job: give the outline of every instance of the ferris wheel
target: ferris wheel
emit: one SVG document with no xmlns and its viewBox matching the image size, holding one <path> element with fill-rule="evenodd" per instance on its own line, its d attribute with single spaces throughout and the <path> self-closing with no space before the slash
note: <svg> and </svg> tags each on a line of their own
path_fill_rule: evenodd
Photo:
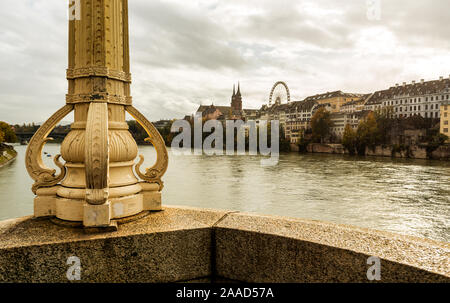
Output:
<svg viewBox="0 0 450 303">
<path fill-rule="evenodd" d="M 290 94 L 289 89 L 286 83 L 282 81 L 277 81 L 274 85 L 271 90 L 270 94 L 269 103 L 269 108 L 272 104 L 276 104 L 289 103 L 290 101 Z"/>
</svg>

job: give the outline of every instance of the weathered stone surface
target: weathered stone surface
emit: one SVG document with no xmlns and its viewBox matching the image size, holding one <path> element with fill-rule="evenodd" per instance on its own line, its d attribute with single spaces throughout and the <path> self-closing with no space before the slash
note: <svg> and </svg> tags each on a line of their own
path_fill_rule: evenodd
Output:
<svg viewBox="0 0 450 303">
<path fill-rule="evenodd" d="M 70 266 L 65 264 L 70 256 L 77 256 L 81 261 L 81 282 L 156 282 L 185 281 L 211 276 L 211 226 L 224 216 L 225 212 L 202 210 L 167 208 L 163 212 L 153 213 L 143 219 L 119 226 L 119 232 L 99 234 L 85 234 L 82 229 L 65 228 L 55 225 L 48 220 L 27 218 L 6 221 L 0 223 L 0 282 L 67 282 L 66 273 Z"/>
<path fill-rule="evenodd" d="M 435 159 L 446 160 L 450 160 L 450 144 L 446 144 L 446 145 L 441 146 L 434 151 L 432 153 L 432 158 Z"/>
<path fill-rule="evenodd" d="M 46 219 L 34 219 L 30 217 L 0 222 L 0 282 L 68 282 L 66 274 L 70 266 L 66 264 L 68 257 L 75 256 L 81 259 L 81 282 L 170 282 L 193 281 L 298 282 L 367 282 L 366 272 L 370 265 L 366 264 L 369 256 L 381 257 L 381 282 L 450 282 L 450 244 L 342 225 L 280 217 L 251 215 L 232 212 L 208 210 L 183 207 L 165 207 L 164 211 L 151 214 L 139 220 L 119 226 L 119 231 L 96 234 L 87 234 L 81 229 L 57 226 Z"/>
<path fill-rule="evenodd" d="M 366 275 L 369 267 L 367 260 L 371 255 L 381 258 L 381 282 L 450 282 L 450 244 L 389 233 L 342 225 L 314 221 L 233 213 L 226 216 L 216 227 L 215 233 L 216 243 L 216 267 L 217 275 L 229 279 L 252 282 L 369 282 Z"/>
<path fill-rule="evenodd" d="M 389 157 L 402 158 L 425 159 L 429 158 L 426 147 L 417 145 L 412 145 L 408 147 L 394 152 L 393 151 L 393 146 L 377 146 L 373 149 L 368 147 L 366 149 L 366 156 Z M 348 151 L 340 144 L 330 144 L 310 143 L 307 147 L 307 152 L 312 153 L 344 154 L 348 154 Z M 431 153 L 431 158 L 439 160 L 450 160 L 450 145 L 448 144 L 439 147 Z"/>
<path fill-rule="evenodd" d="M 366 147 L 366 155 L 369 156 L 377 156 L 388 157 L 392 157 L 392 148 L 390 147 L 376 146 L 374 150 L 372 148 Z M 399 156 L 403 157 L 402 155 Z"/>
<path fill-rule="evenodd" d="M 339 154 L 344 154 L 345 150 L 341 144 L 330 144 L 310 143 L 312 144 L 308 144 L 307 149 L 308 152 L 313 153 L 320 153 Z"/>
</svg>

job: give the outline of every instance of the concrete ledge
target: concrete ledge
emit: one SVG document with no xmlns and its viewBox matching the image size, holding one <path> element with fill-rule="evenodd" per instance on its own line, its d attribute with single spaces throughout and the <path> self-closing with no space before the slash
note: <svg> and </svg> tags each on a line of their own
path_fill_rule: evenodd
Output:
<svg viewBox="0 0 450 303">
<path fill-rule="evenodd" d="M 313 221 L 181 207 L 164 207 L 165 211 L 152 214 L 140 220 L 119 226 L 119 232 L 100 234 L 85 234 L 82 230 L 57 226 L 46 219 L 35 220 L 30 217 L 0 222 L 0 282 L 68 282 L 66 273 L 70 265 L 65 264 L 70 256 L 77 256 L 81 262 L 81 282 L 144 282 L 233 281 L 258 282 L 367 282 L 366 273 L 369 266 L 366 262 L 369 256 L 381 257 L 381 282 L 450 282 L 450 244 L 353 227 Z"/>
</svg>

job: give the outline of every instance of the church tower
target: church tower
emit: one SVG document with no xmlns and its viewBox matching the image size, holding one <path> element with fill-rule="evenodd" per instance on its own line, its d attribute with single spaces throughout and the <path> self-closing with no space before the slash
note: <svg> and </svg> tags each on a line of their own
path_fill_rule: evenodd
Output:
<svg viewBox="0 0 450 303">
<path fill-rule="evenodd" d="M 236 93 L 235 90 L 235 86 L 233 86 L 233 94 L 231 100 L 231 107 L 232 111 L 242 111 L 242 99 L 240 91 L 240 83 L 238 83 L 238 88 Z"/>
</svg>

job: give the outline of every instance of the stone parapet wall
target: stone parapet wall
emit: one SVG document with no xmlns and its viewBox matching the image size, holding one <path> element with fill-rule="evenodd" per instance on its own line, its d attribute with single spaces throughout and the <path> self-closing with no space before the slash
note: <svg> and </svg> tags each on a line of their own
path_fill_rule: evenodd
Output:
<svg viewBox="0 0 450 303">
<path fill-rule="evenodd" d="M 338 154 L 342 154 L 346 153 L 345 148 L 340 144 L 330 144 L 310 143 L 312 144 L 308 144 L 307 149 L 308 152 L 313 153 L 321 153 Z"/>
<path fill-rule="evenodd" d="M 366 156 L 392 157 L 399 158 L 428 159 L 427 148 L 424 146 L 413 145 L 409 147 L 400 147 L 396 148 L 393 146 L 376 146 L 375 149 L 370 148 L 366 148 Z M 348 154 L 348 151 L 344 148 L 342 144 L 332 144 L 310 143 L 307 147 L 307 152 L 312 153 L 341 154 Z M 431 153 L 431 158 L 437 160 L 450 160 L 450 145 L 447 144 L 439 147 Z"/>
<path fill-rule="evenodd" d="M 165 207 L 164 211 L 151 214 L 140 220 L 121 225 L 118 232 L 98 234 L 87 234 L 81 229 L 57 226 L 47 219 L 22 218 L 0 222 L 0 282 L 68 282 L 66 274 L 70 266 L 66 263 L 70 256 L 79 257 L 81 264 L 81 282 L 159 282 L 218 281 L 269 282 L 369 282 L 366 275 L 368 269 L 367 260 L 372 255 L 381 259 L 381 282 L 450 282 L 450 244 L 429 240 L 349 226 L 313 221 L 270 216 L 249 215 L 240 213 L 180 207 Z"/>
<path fill-rule="evenodd" d="M 439 148 L 432 152 L 432 155 L 433 159 L 448 160 L 450 160 L 450 144 L 445 144 L 447 145 L 440 146 Z"/>
</svg>

